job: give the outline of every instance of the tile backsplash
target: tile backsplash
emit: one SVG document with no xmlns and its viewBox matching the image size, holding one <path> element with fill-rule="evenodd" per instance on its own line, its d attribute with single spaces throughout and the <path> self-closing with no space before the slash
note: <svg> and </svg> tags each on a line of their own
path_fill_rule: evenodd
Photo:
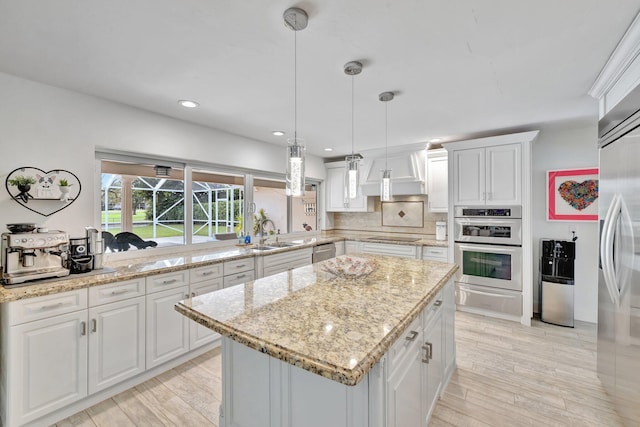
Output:
<svg viewBox="0 0 640 427">
<path fill-rule="evenodd" d="M 424 205 L 424 219 L 422 227 L 382 226 L 382 206 L 379 197 L 374 197 L 374 205 L 375 207 L 373 212 L 334 212 L 333 227 L 336 230 L 361 231 L 395 233 L 405 233 L 431 235 L 435 235 L 435 225 L 436 221 L 447 221 L 447 213 L 429 213 L 427 210 L 427 205 L 428 196 L 398 196 L 393 198 L 391 202 L 385 202 L 385 203 L 422 201 Z M 386 204 L 385 210 L 389 209 L 390 205 Z M 404 206 L 404 203 L 398 203 L 398 206 Z"/>
</svg>

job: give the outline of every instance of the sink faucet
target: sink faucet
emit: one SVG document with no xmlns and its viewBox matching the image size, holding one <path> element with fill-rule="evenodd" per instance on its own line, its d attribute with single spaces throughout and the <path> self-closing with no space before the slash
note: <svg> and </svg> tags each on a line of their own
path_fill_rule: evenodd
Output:
<svg viewBox="0 0 640 427">
<path fill-rule="evenodd" d="M 265 242 L 267 238 L 265 235 L 265 230 L 264 228 L 266 223 L 271 223 L 273 229 L 276 229 L 275 225 L 272 220 L 267 218 L 264 218 L 260 220 L 259 225 L 260 239 L 259 241 L 260 245 L 264 245 Z"/>
</svg>

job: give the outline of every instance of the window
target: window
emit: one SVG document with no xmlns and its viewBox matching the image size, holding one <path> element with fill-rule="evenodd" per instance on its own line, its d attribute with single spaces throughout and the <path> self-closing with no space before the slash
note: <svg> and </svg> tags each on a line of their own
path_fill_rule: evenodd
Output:
<svg viewBox="0 0 640 427">
<path fill-rule="evenodd" d="M 265 234 L 317 231 L 315 185 L 307 185 L 305 197 L 293 198 L 286 195 L 284 179 L 263 176 L 256 178 L 251 174 L 216 171 L 214 166 L 192 168 L 187 165 L 167 167 L 156 167 L 151 159 L 136 163 L 136 159 L 113 154 L 117 160 L 106 159 L 112 155 L 105 154 L 101 162 L 101 200 L 100 213 L 102 230 L 109 233 L 105 236 L 106 252 L 140 249 L 153 246 L 187 245 L 218 240 L 235 239 L 242 231 L 256 237 L 259 231 L 260 220 L 264 220 Z M 191 197 L 184 197 L 187 188 L 191 189 Z"/>
</svg>

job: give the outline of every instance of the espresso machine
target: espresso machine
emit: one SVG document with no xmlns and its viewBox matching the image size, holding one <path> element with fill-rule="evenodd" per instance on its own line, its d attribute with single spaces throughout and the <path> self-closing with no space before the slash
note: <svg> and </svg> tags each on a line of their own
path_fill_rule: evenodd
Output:
<svg viewBox="0 0 640 427">
<path fill-rule="evenodd" d="M 2 273 L 2 278 L 5 285 L 16 285 L 31 280 L 67 276 L 71 272 L 65 266 L 67 262 L 69 237 L 67 233 L 62 231 L 34 231 L 19 233 L 2 233 L 1 251 Z"/>
</svg>

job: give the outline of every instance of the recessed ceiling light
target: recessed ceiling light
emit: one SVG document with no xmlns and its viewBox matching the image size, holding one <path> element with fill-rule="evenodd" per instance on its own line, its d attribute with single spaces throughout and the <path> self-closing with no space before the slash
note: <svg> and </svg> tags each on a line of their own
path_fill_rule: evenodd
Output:
<svg viewBox="0 0 640 427">
<path fill-rule="evenodd" d="M 272 134 L 275 136 L 281 136 L 285 135 L 285 132 L 284 131 L 280 131 L 276 130 L 277 131 L 272 131 Z"/>
<path fill-rule="evenodd" d="M 191 100 L 180 100 L 178 101 L 179 105 L 180 105 L 186 108 L 195 108 L 199 106 L 199 103 L 196 102 Z"/>
<path fill-rule="evenodd" d="M 330 152 L 333 151 L 333 148 L 327 147 L 328 148 L 324 148 L 325 153 L 326 152 Z"/>
<path fill-rule="evenodd" d="M 429 140 L 429 142 L 434 143 L 438 143 L 443 141 L 443 139 L 441 138 L 433 138 Z"/>
</svg>

